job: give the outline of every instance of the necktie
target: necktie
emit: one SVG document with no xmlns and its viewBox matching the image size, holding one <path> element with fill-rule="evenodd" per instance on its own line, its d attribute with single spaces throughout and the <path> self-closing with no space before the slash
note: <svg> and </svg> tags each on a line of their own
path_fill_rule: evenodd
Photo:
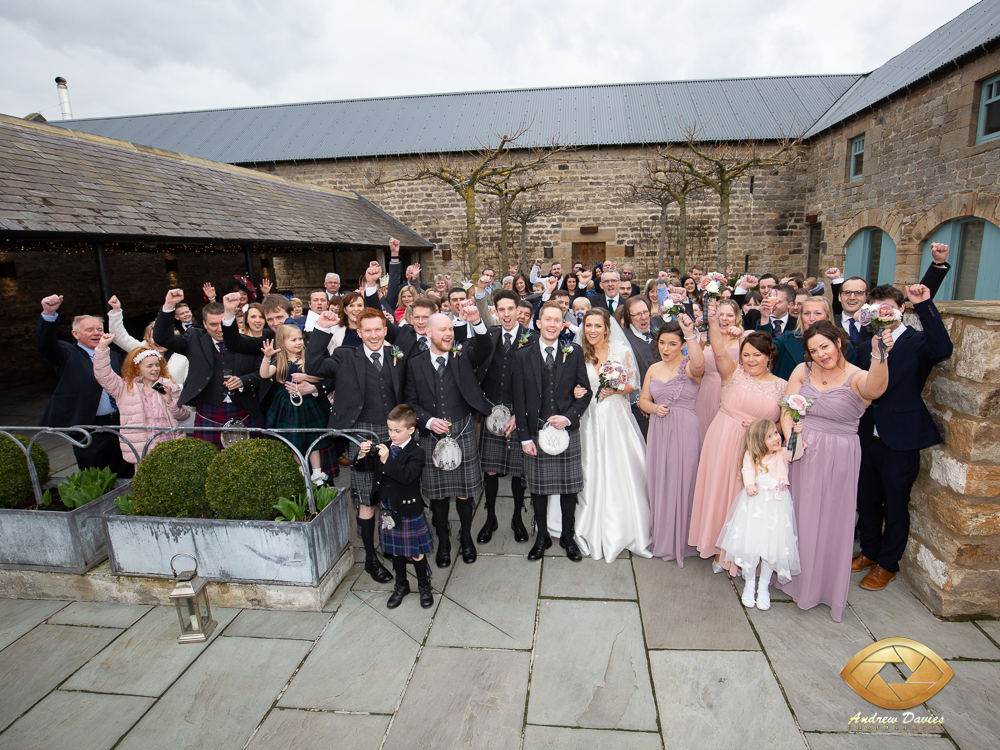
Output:
<svg viewBox="0 0 1000 750">
<path fill-rule="evenodd" d="M 390 457 L 395 459 L 398 455 L 403 449 L 399 446 L 394 444 L 390 446 Z"/>
<path fill-rule="evenodd" d="M 224 342 L 217 342 L 217 349 L 220 354 L 224 356 L 227 351 L 227 348 Z"/>
<path fill-rule="evenodd" d="M 609 313 L 613 314 L 614 310 L 614 300 L 610 298 L 608 298 L 608 307 Z"/>
<path fill-rule="evenodd" d="M 652 343 L 652 336 L 648 333 L 644 336 L 646 343 Z"/>
<path fill-rule="evenodd" d="M 849 337 L 853 345 L 856 345 L 859 332 L 855 320 L 852 318 L 848 318 L 849 328 Z"/>
<path fill-rule="evenodd" d="M 446 364 L 446 360 L 444 356 L 439 356 L 436 360 L 438 367 L 438 373 L 442 372 Z"/>
<path fill-rule="evenodd" d="M 380 371 L 382 370 L 381 355 L 377 353 L 373 353 L 371 356 L 371 360 L 375 367 Z"/>
<path fill-rule="evenodd" d="M 511 345 L 512 341 L 512 336 L 509 332 L 504 334 L 503 341 L 503 345 L 505 353 L 508 351 Z"/>
<path fill-rule="evenodd" d="M 776 337 L 780 335 L 782 331 L 782 320 L 775 320 L 772 324 L 773 337 Z"/>
<path fill-rule="evenodd" d="M 549 345 L 546 349 L 546 354 L 545 365 L 546 369 L 551 369 L 554 365 L 554 347 Z"/>
<path fill-rule="evenodd" d="M 428 344 L 426 338 L 418 338 L 418 348 L 421 353 L 428 350 Z"/>
</svg>

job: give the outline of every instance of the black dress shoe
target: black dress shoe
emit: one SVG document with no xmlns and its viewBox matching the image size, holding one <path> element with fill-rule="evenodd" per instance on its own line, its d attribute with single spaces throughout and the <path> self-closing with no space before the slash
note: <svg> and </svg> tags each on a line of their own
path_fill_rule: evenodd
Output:
<svg viewBox="0 0 1000 750">
<path fill-rule="evenodd" d="M 423 608 L 429 608 L 433 606 L 433 597 L 431 584 L 418 584 L 420 606 Z"/>
<path fill-rule="evenodd" d="M 562 535 L 560 538 L 560 545 L 566 552 L 567 556 L 571 561 L 578 562 L 582 560 L 582 555 L 572 536 L 568 537 Z"/>
<path fill-rule="evenodd" d="M 526 558 L 530 561 L 540 560 L 544 555 L 545 550 L 552 546 L 551 536 L 545 535 L 546 536 L 538 535 L 535 543 L 529 552 Z"/>
<path fill-rule="evenodd" d="M 529 534 L 522 521 L 519 511 L 512 519 L 511 524 L 511 528 L 514 533 L 515 542 L 527 542 L 529 539 Z"/>
<path fill-rule="evenodd" d="M 477 552 L 470 535 L 470 537 L 464 538 L 460 538 L 460 547 L 463 561 L 467 564 L 471 564 L 475 562 L 477 558 Z"/>
<path fill-rule="evenodd" d="M 401 603 L 404 597 L 410 593 L 411 591 L 408 580 L 401 584 L 397 583 L 393 592 L 389 597 L 387 601 L 387 608 L 392 609 L 397 608 Z"/>
<path fill-rule="evenodd" d="M 446 537 L 439 537 L 436 555 L 436 565 L 440 568 L 448 568 L 451 564 L 451 545 L 450 540 Z"/>
<path fill-rule="evenodd" d="M 392 574 L 379 560 L 374 556 L 366 561 L 365 566 L 365 570 L 373 580 L 379 583 L 385 583 L 390 581 L 394 578 Z"/>
<path fill-rule="evenodd" d="M 495 516 L 492 521 L 488 519 L 483 526 L 477 537 L 477 543 L 484 544 L 488 543 L 491 541 L 493 534 L 498 528 L 498 522 Z"/>
</svg>

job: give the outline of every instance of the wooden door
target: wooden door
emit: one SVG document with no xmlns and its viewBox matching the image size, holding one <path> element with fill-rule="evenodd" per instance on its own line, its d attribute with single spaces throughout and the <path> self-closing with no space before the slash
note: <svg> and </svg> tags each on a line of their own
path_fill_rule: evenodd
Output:
<svg viewBox="0 0 1000 750">
<path fill-rule="evenodd" d="M 606 242 L 593 242 L 591 243 L 572 243 L 572 257 L 573 263 L 580 262 L 585 270 L 592 270 L 595 263 L 602 262 L 606 259 Z"/>
</svg>

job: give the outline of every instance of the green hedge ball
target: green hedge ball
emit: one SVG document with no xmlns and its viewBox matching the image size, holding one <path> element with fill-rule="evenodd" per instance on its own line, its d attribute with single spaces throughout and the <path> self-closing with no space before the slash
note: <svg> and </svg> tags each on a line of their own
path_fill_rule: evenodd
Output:
<svg viewBox="0 0 1000 750">
<path fill-rule="evenodd" d="M 132 486 L 136 515 L 166 517 L 197 518 L 212 517 L 211 508 L 206 497 L 206 482 L 210 465 L 219 453 L 214 444 L 196 438 L 184 438 L 160 443 L 138 464 Z"/>
<path fill-rule="evenodd" d="M 273 507 L 280 497 L 296 497 L 306 489 L 304 478 L 291 450 L 279 441 L 264 439 L 250 439 L 237 442 L 217 455 L 209 467 L 205 495 L 216 518 L 255 520 L 272 520 L 277 513 Z"/>
<path fill-rule="evenodd" d="M 25 453 L 6 436 L 0 436 L 0 507 L 14 507 L 23 505 L 24 501 L 32 497 L 32 488 Z M 40 484 L 44 484 L 50 480 L 50 462 L 46 450 L 36 443 L 31 452 Z M 16 438 L 26 447 L 30 441 L 28 437 L 17 435 Z"/>
</svg>

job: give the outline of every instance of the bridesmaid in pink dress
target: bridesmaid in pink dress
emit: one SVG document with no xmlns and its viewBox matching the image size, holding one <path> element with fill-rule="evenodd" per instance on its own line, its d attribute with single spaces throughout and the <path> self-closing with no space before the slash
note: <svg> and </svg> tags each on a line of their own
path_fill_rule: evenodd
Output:
<svg viewBox="0 0 1000 750">
<path fill-rule="evenodd" d="M 696 555 L 696 550 L 687 544 L 693 495 L 701 444 L 698 419 L 694 407 L 704 366 L 703 352 L 697 344 L 693 321 L 686 315 L 680 315 L 677 322 L 665 322 L 657 331 L 657 347 L 661 360 L 651 365 L 647 371 L 638 403 L 639 408 L 650 415 L 647 443 L 647 483 L 652 521 L 652 555 L 667 561 L 676 559 L 679 567 L 683 567 L 684 558 Z M 695 345 L 689 347 L 689 357 L 682 355 L 685 341 Z"/>
<path fill-rule="evenodd" d="M 710 339 L 718 362 L 723 385 L 720 411 L 710 426 L 704 440 L 695 488 L 688 543 L 697 548 L 702 559 L 720 554 L 716 544 L 731 505 L 743 487 L 739 469 L 742 458 L 742 445 L 747 426 L 757 418 L 777 422 L 780 416 L 779 400 L 784 394 L 787 382 L 773 375 L 769 368 L 777 351 L 769 334 L 755 331 L 749 334 L 741 345 L 739 366 L 725 354 L 719 328 L 717 303 L 713 300 L 709 305 Z M 740 571 L 733 565 L 734 574 Z"/>
<path fill-rule="evenodd" d="M 796 367 L 788 380 L 787 395 L 800 393 L 814 401 L 803 420 L 800 437 L 808 448 L 801 459 L 792 464 L 789 474 L 789 485 L 798 528 L 801 572 L 779 588 L 794 598 L 800 609 L 809 609 L 819 604 L 830 606 L 832 620 L 840 622 L 847 602 L 853 552 L 856 499 L 861 457 L 857 423 L 872 400 L 882 395 L 888 383 L 887 363 L 875 356 L 867 372 L 846 361 L 848 335 L 829 321 L 819 321 L 808 328 L 803 337 L 804 362 Z M 786 413 L 781 422 L 787 437 L 792 427 L 791 416 Z M 888 350 L 892 348 L 892 334 L 885 338 Z"/>
<path fill-rule="evenodd" d="M 695 407 L 700 423 L 703 442 L 709 427 L 719 410 L 721 402 L 722 380 L 716 361 L 716 354 L 713 347 L 705 347 L 705 371 L 700 384 Z M 742 323 L 742 315 L 738 303 L 730 298 L 719 301 L 719 326 L 723 349 L 732 361 L 736 362 L 739 357 L 740 340 L 743 334 Z"/>
</svg>

